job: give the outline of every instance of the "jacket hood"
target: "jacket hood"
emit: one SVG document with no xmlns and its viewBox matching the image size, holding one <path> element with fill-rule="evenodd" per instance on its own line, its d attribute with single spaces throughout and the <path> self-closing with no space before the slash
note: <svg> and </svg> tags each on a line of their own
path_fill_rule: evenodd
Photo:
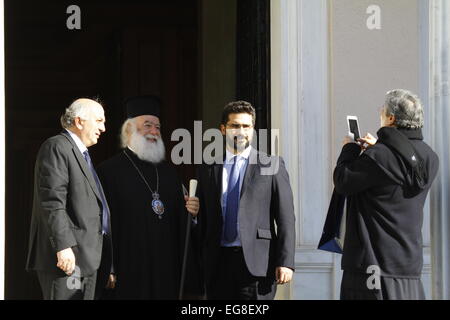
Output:
<svg viewBox="0 0 450 320">
<path fill-rule="evenodd" d="M 426 188 L 429 174 L 424 162 L 425 155 L 423 155 L 414 147 L 413 140 L 423 140 L 422 129 L 400 129 L 393 127 L 383 127 L 377 133 L 379 139 L 373 148 L 369 148 L 365 153 L 379 164 L 385 172 L 405 187 L 410 194 L 414 195 L 419 193 Z M 391 152 L 384 150 L 386 152 L 377 152 L 377 149 L 383 149 L 388 148 Z"/>
</svg>

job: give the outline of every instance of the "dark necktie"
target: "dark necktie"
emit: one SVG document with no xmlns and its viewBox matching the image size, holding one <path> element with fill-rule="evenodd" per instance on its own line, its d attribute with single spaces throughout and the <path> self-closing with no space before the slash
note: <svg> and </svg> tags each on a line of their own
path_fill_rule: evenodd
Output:
<svg viewBox="0 0 450 320">
<path fill-rule="evenodd" d="M 237 227 L 239 204 L 239 187 L 240 183 L 239 170 L 237 164 L 237 155 L 233 159 L 234 161 L 231 170 L 227 188 L 227 201 L 226 208 L 225 221 L 224 238 L 226 242 L 231 243 L 236 239 L 237 235 Z"/>
<path fill-rule="evenodd" d="M 91 171 L 95 181 L 97 185 L 98 192 L 99 192 L 102 203 L 102 230 L 104 234 L 109 234 L 110 230 L 109 229 L 109 216 L 107 204 L 99 179 L 94 168 L 92 161 L 89 154 L 87 150 L 83 152 L 84 157 Z"/>
</svg>

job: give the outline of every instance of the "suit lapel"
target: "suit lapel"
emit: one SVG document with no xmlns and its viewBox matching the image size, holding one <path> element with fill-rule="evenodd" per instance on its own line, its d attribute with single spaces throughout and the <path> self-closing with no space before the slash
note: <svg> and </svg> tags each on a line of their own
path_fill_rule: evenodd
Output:
<svg viewBox="0 0 450 320">
<path fill-rule="evenodd" d="M 94 179 L 93 175 L 86 161 L 78 148 L 78 147 L 69 134 L 64 131 L 61 134 L 71 143 L 73 152 L 83 173 L 87 179 L 91 187 L 97 198 L 101 201 L 101 197 L 96 183 Z"/>
</svg>

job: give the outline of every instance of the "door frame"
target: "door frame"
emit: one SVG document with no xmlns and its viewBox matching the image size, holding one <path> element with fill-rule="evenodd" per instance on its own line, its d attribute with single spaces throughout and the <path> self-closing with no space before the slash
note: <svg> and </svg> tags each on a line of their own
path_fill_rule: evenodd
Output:
<svg viewBox="0 0 450 320">
<path fill-rule="evenodd" d="M 0 300 L 4 299 L 5 268 L 5 73 L 4 71 L 5 67 L 4 52 L 5 54 L 4 41 L 4 1 L 0 1 L 0 77 L 2 85 L 0 85 Z"/>
</svg>

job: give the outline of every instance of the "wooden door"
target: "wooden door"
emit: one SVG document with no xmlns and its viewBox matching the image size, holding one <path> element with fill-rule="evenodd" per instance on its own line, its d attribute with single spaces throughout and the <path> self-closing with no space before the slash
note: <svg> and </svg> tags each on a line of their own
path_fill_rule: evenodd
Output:
<svg viewBox="0 0 450 320">
<path fill-rule="evenodd" d="M 178 127 L 191 128 L 197 113 L 196 103 L 197 91 L 197 16 L 196 0 L 136 1 L 112 1 L 92 0 L 80 3 L 83 16 L 83 29 L 78 31 L 68 31 L 65 22 L 67 1 L 49 1 L 45 6 L 38 1 L 32 1 L 26 6 L 20 1 L 7 0 L 5 4 L 6 90 L 6 218 L 5 299 L 38 299 L 42 296 L 35 275 L 27 273 L 25 269 L 31 214 L 34 178 L 33 174 L 36 154 L 43 141 L 61 131 L 59 117 L 76 97 L 99 97 L 105 109 L 107 131 L 100 139 L 98 144 L 89 149 L 96 165 L 119 151 L 118 133 L 124 118 L 123 98 L 132 95 L 152 93 L 160 95 L 166 106 L 163 112 L 163 132 L 169 156 L 171 147 L 170 138 L 171 131 Z M 179 172 L 185 177 L 192 177 L 193 169 L 179 167 Z"/>
<path fill-rule="evenodd" d="M 122 34 L 122 64 L 122 99 L 132 96 L 152 94 L 159 96 L 163 105 L 161 112 L 162 137 L 166 146 L 168 160 L 170 161 L 172 147 L 179 142 L 171 142 L 171 133 L 178 128 L 185 128 L 193 134 L 194 120 L 198 119 L 197 92 L 197 42 L 195 29 L 167 27 L 157 27 L 142 29 L 127 29 Z M 181 165 L 176 167 L 185 186 L 189 179 L 194 177 L 194 167 L 190 165 Z M 125 117 L 125 111 L 122 107 L 123 120 Z"/>
</svg>

